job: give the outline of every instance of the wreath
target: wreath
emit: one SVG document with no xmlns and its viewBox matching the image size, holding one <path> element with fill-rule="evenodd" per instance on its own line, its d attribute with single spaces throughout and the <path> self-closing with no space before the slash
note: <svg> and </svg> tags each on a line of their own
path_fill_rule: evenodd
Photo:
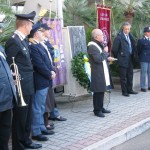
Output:
<svg viewBox="0 0 150 150">
<path fill-rule="evenodd" d="M 84 57 L 85 55 L 87 59 L 87 54 L 82 52 L 81 52 L 79 53 L 72 59 L 71 64 L 71 70 L 73 75 L 76 79 L 76 82 L 77 80 L 79 84 L 86 89 L 87 89 L 88 92 L 90 92 L 90 81 L 87 74 L 86 74 L 84 66 L 85 61 Z"/>
</svg>

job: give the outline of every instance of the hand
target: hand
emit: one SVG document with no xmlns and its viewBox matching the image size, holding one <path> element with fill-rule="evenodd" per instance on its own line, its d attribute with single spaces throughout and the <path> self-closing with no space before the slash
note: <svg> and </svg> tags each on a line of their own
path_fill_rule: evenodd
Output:
<svg viewBox="0 0 150 150">
<path fill-rule="evenodd" d="M 104 46 L 104 51 L 107 52 L 108 52 L 108 46 L 106 46 L 105 48 Z"/>
<path fill-rule="evenodd" d="M 54 79 L 56 77 L 56 73 L 53 71 L 51 71 L 51 79 Z"/>
<path fill-rule="evenodd" d="M 117 59 L 112 57 L 108 57 L 108 61 L 116 61 Z"/>
</svg>

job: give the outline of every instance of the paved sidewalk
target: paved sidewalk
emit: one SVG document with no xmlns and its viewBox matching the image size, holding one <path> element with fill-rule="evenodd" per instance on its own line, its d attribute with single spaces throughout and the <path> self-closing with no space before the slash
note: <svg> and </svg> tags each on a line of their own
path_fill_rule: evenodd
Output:
<svg viewBox="0 0 150 150">
<path fill-rule="evenodd" d="M 136 95 L 131 95 L 130 97 L 126 97 L 122 96 L 120 90 L 113 90 L 110 97 L 110 103 L 108 107 L 112 112 L 111 114 L 107 114 L 105 118 L 101 118 L 94 116 L 92 110 L 93 110 L 92 97 L 89 97 L 87 100 L 69 103 L 62 103 L 58 105 L 60 111 L 62 116 L 66 117 L 68 120 L 64 122 L 55 121 L 55 134 L 48 136 L 50 141 L 44 142 L 40 142 L 43 144 L 43 148 L 40 150 L 82 150 L 80 149 L 89 150 L 100 150 L 109 149 L 113 146 L 133 137 L 136 134 L 142 132 L 145 128 L 145 130 L 150 127 L 150 91 L 146 92 L 140 92 Z M 117 139 L 117 137 L 121 137 L 121 135 L 124 136 L 123 140 Z M 133 130 L 135 133 L 128 132 Z M 113 141 L 114 138 L 117 141 Z M 109 102 L 107 101 L 106 105 Z"/>
</svg>

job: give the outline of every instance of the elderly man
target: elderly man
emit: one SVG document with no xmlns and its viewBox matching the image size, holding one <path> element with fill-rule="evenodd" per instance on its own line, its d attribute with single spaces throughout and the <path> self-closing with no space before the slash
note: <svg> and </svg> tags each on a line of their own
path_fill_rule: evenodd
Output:
<svg viewBox="0 0 150 150">
<path fill-rule="evenodd" d="M 33 103 L 32 110 L 33 114 L 32 129 L 32 138 L 39 141 L 46 141 L 49 139 L 44 135 L 50 135 L 55 133 L 52 131 L 47 130 L 44 124 L 44 120 L 45 104 L 46 98 L 49 86 L 52 85 L 52 80 L 55 76 L 55 72 L 54 74 L 52 67 L 52 64 L 49 58 L 50 55 L 48 51 L 42 46 L 40 42 L 44 39 L 42 31 L 41 26 L 40 24 L 35 24 L 32 29 L 30 35 L 30 42 L 29 47 L 31 52 L 31 56 L 34 69 L 35 89 L 36 92 L 35 93 L 33 99 Z"/>
<path fill-rule="evenodd" d="M 131 25 L 127 22 L 126 22 L 122 25 L 122 29 L 114 40 L 112 50 L 113 55 L 118 59 L 119 70 L 121 86 L 122 91 L 122 95 L 128 97 L 130 93 L 131 94 L 137 94 L 137 92 L 133 91 L 133 64 L 134 56 L 136 56 L 136 51 L 135 42 L 132 35 L 131 36 L 130 31 Z"/>
<path fill-rule="evenodd" d="M 12 62 L 12 57 L 16 58 L 15 59 L 16 65 L 18 66 L 18 70 L 21 77 L 21 87 L 22 89 L 23 97 L 27 106 L 21 107 L 15 107 L 13 110 L 12 131 L 12 149 L 15 150 L 24 150 L 25 148 L 36 149 L 41 147 L 43 145 L 39 144 L 33 143 L 31 139 L 29 138 L 30 136 L 31 131 L 32 111 L 32 96 L 34 92 L 33 75 L 33 68 L 30 57 L 30 53 L 26 39 L 26 36 L 29 35 L 32 28 L 34 18 L 36 14 L 34 11 L 28 14 L 16 14 L 16 30 L 8 40 L 6 43 L 5 47 L 7 56 L 7 60 L 10 65 Z"/>
<path fill-rule="evenodd" d="M 144 34 L 143 38 L 139 39 L 138 41 L 137 48 L 140 60 L 141 70 L 140 80 L 141 90 L 142 92 L 146 92 L 147 88 L 146 83 L 146 79 L 148 76 L 148 90 L 150 90 L 150 25 L 149 27 L 145 27 L 144 30 Z"/>
<path fill-rule="evenodd" d="M 107 60 L 111 61 L 115 60 L 111 57 L 108 57 L 107 47 L 104 51 L 103 42 L 104 38 L 103 37 L 103 32 L 99 29 L 94 29 L 92 32 L 92 36 L 93 40 L 92 41 L 88 43 L 88 50 L 89 60 L 91 67 L 91 90 L 93 93 L 93 103 L 94 109 L 93 111 L 96 116 L 101 117 L 105 117 L 104 113 L 110 113 L 110 111 L 105 109 L 103 106 L 104 96 L 104 92 L 111 90 L 112 86 L 110 76 L 109 69 L 108 65 Z"/>
<path fill-rule="evenodd" d="M 66 121 L 67 119 L 61 116 L 60 117 L 59 111 L 57 107 L 57 106 L 56 102 L 55 97 L 54 91 L 51 85 L 49 88 L 47 97 L 46 102 L 46 108 L 45 112 L 46 112 L 44 115 L 45 119 L 45 123 L 48 129 L 51 129 L 52 126 L 49 124 L 48 123 L 48 113 L 50 113 L 50 115 L 49 119 L 51 120 Z M 45 23 L 41 25 L 43 29 L 42 32 L 43 30 L 44 39 L 44 43 L 47 48 L 49 51 L 52 59 L 51 59 L 53 66 L 53 70 L 55 71 L 54 55 L 54 49 L 52 45 L 50 44 L 49 40 L 51 35 L 50 34 L 50 29 L 52 28 L 48 27 L 49 26 Z"/>
<path fill-rule="evenodd" d="M 12 116 L 11 109 L 14 107 L 12 106 L 17 104 L 16 91 L 14 85 L 14 83 L 12 75 L 8 64 L 6 60 L 6 55 L 4 50 L 2 46 L 0 44 L 0 150 L 8 150 L 8 143 L 11 130 L 11 120 Z M 0 33 L 2 32 L 2 28 L 0 25 Z"/>
</svg>

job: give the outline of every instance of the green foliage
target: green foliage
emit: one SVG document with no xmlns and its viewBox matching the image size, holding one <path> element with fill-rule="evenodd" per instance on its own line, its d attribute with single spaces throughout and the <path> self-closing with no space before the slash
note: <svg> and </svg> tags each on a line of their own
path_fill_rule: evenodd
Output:
<svg viewBox="0 0 150 150">
<path fill-rule="evenodd" d="M 86 43 L 89 43 L 92 39 L 92 35 L 91 35 L 93 28 L 87 28 L 85 32 L 86 32 Z"/>
<path fill-rule="evenodd" d="M 79 26 L 84 25 L 86 27 L 95 27 L 96 19 L 96 13 L 95 8 L 91 6 L 90 8 L 88 5 L 88 1 L 86 0 L 65 0 L 64 2 L 64 6 L 65 6 L 63 10 L 64 21 L 64 25 L 67 26 L 73 26 L 77 25 L 75 26 L 81 25 Z"/>
<path fill-rule="evenodd" d="M 10 2 L 9 0 L 1 0 L 0 3 L 0 14 L 5 14 L 5 17 L 3 25 L 2 23 L 3 29 L 3 33 L 0 34 L 0 44 L 4 45 L 6 41 L 9 37 L 12 32 L 14 31 L 15 25 L 15 17 L 13 11 L 11 7 Z"/>
<path fill-rule="evenodd" d="M 77 80 L 79 84 L 86 89 L 88 90 L 86 91 L 89 91 L 90 83 L 90 82 L 86 73 L 85 74 L 84 65 L 84 61 L 83 56 L 86 55 L 85 53 L 81 52 L 73 58 L 71 62 L 71 70 L 73 75 L 76 79 L 76 82 Z"/>
<path fill-rule="evenodd" d="M 117 76 L 119 75 L 119 68 L 116 62 L 112 62 L 114 63 L 110 64 L 110 69 L 111 75 L 116 77 Z"/>
</svg>

